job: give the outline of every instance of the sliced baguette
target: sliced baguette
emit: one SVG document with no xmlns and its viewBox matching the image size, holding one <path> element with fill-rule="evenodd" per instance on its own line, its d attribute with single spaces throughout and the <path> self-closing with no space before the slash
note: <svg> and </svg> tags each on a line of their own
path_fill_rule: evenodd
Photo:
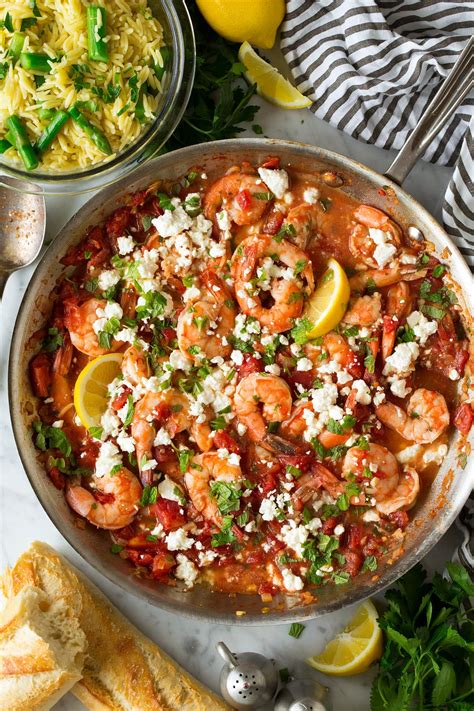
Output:
<svg viewBox="0 0 474 711">
<path fill-rule="evenodd" d="M 12 570 L 7 570 L 2 580 L 3 593 L 8 597 L 15 595 L 27 585 L 33 585 L 42 589 L 50 601 L 63 600 L 78 618 L 88 643 L 88 652 L 83 671 L 83 677 L 71 691 L 92 711 L 221 711 L 228 710 L 229 706 L 180 667 L 172 659 L 127 621 L 99 590 L 49 545 L 36 541 L 19 559 Z"/>
<path fill-rule="evenodd" d="M 80 678 L 84 661 L 86 645 L 85 635 L 79 626 L 77 618 L 62 600 L 57 600 L 50 602 L 47 595 L 40 589 L 28 585 L 8 601 L 0 616 L 0 709 L 11 711 L 44 711 L 51 708 L 59 699 L 73 687 Z"/>
</svg>

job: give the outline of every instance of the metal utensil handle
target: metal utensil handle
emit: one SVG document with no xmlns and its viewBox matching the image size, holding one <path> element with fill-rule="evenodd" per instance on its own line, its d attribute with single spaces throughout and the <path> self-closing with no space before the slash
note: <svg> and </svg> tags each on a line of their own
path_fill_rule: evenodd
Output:
<svg viewBox="0 0 474 711">
<path fill-rule="evenodd" d="M 440 89 L 426 109 L 418 123 L 385 174 L 390 179 L 401 185 L 417 160 L 438 133 L 440 129 L 456 108 L 474 87 L 474 37 L 471 37 L 459 57 L 454 66 L 442 84 Z"/>
</svg>

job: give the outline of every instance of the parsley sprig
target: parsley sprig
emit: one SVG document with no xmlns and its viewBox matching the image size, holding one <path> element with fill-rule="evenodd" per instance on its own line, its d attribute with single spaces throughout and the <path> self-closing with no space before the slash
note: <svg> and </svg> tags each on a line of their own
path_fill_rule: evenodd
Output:
<svg viewBox="0 0 474 711">
<path fill-rule="evenodd" d="M 400 711 L 411 709 L 435 709 L 439 711 L 468 711 L 474 707 L 474 623 L 467 598 L 474 595 L 474 585 L 466 569 L 461 565 L 450 562 L 446 565 L 449 578 L 436 573 L 431 582 L 425 582 L 426 574 L 420 563 L 398 581 L 397 585 L 385 594 L 388 608 L 378 621 L 385 634 L 386 641 L 378 675 L 372 685 L 371 710 L 396 709 Z"/>
</svg>

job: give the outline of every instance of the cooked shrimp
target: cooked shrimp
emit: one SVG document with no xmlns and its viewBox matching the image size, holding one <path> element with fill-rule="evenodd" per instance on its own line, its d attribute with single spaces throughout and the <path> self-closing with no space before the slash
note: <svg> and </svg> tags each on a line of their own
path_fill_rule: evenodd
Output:
<svg viewBox="0 0 474 711">
<path fill-rule="evenodd" d="M 268 235 L 261 234 L 244 240 L 235 251 L 232 260 L 232 273 L 237 300 L 243 312 L 258 319 L 261 325 L 266 327 L 273 333 L 282 332 L 292 327 L 295 318 L 301 315 L 304 305 L 304 295 L 310 295 L 314 289 L 314 278 L 311 264 L 306 254 L 296 246 L 284 240 L 278 242 Z M 269 292 L 274 302 L 267 306 L 262 303 L 261 293 Z M 276 262 L 280 262 L 284 268 L 277 267 Z"/>
<path fill-rule="evenodd" d="M 150 377 L 150 367 L 146 355 L 146 353 L 135 346 L 130 346 L 124 352 L 121 367 L 124 378 L 133 385 L 138 385 L 142 379 Z"/>
<path fill-rule="evenodd" d="M 201 280 L 203 287 L 197 300 L 188 305 L 180 314 L 177 325 L 177 337 L 180 350 L 187 357 L 196 360 L 204 358 L 210 359 L 219 356 L 228 357 L 233 348 L 226 338 L 233 332 L 237 310 L 231 295 L 223 281 L 212 271 L 208 269 L 202 273 Z"/>
<path fill-rule="evenodd" d="M 274 422 L 281 422 L 287 419 L 291 413 L 292 399 L 290 388 L 282 378 L 271 374 L 253 373 L 241 380 L 237 386 L 234 398 L 234 408 L 240 422 L 248 428 L 248 434 L 252 440 L 263 444 L 267 433 L 267 423 Z"/>
<path fill-rule="evenodd" d="M 377 292 L 371 295 L 357 297 L 350 302 L 348 309 L 344 315 L 343 320 L 347 324 L 365 327 L 374 325 L 379 319 L 381 315 L 381 294 Z"/>
<path fill-rule="evenodd" d="M 136 453 L 138 464 L 144 483 L 151 483 L 152 475 L 149 470 L 143 471 L 142 467 L 148 459 L 152 459 L 152 450 L 158 430 L 163 428 L 169 438 L 173 439 L 176 434 L 187 429 L 191 423 L 188 400 L 185 395 L 175 390 L 169 390 L 165 392 L 149 392 L 136 403 L 131 428 L 131 433 L 136 443 Z M 166 435 L 160 439 L 167 439 Z M 163 445 L 163 440 L 158 443 Z"/>
<path fill-rule="evenodd" d="M 375 258 L 374 254 L 377 246 L 376 239 L 380 236 L 393 247 L 393 256 L 394 258 L 402 243 L 402 230 L 389 216 L 380 210 L 368 205 L 360 205 L 353 214 L 356 224 L 351 233 L 349 239 L 349 248 L 353 256 L 367 266 L 377 268 L 379 265 Z"/>
<path fill-rule="evenodd" d="M 82 486 L 70 485 L 66 492 L 66 499 L 73 510 L 98 528 L 111 529 L 120 529 L 130 524 L 138 511 L 143 488 L 136 476 L 126 468 L 122 468 L 117 473 L 101 477 L 93 477 L 92 482 L 96 489 L 102 494 L 113 496 L 113 501 L 105 503 L 96 498 L 92 492 Z"/>
<path fill-rule="evenodd" d="M 384 318 L 382 340 L 382 356 L 384 360 L 392 353 L 395 345 L 397 328 L 401 325 L 402 319 L 411 311 L 412 303 L 412 299 L 409 286 L 405 281 L 401 281 L 390 288 L 387 293 Z"/>
<path fill-rule="evenodd" d="M 399 478 L 398 464 L 396 458 L 386 447 L 371 443 L 366 450 L 356 446 L 349 449 L 346 454 L 343 463 L 343 476 L 348 479 L 353 475 L 359 481 L 370 481 L 370 489 L 366 490 L 373 494 L 375 498 L 388 495 L 397 486 Z"/>
<path fill-rule="evenodd" d="M 192 504 L 205 519 L 213 522 L 217 525 L 221 525 L 222 517 L 217 506 L 216 500 L 211 493 L 211 481 L 218 481 L 231 483 L 239 487 L 242 477 L 242 472 L 239 465 L 230 463 L 226 458 L 221 458 L 217 452 L 208 452 L 193 457 L 185 474 L 184 479 Z"/>
<path fill-rule="evenodd" d="M 314 205 L 303 203 L 289 210 L 287 217 L 285 219 L 284 224 L 287 228 L 287 236 L 288 240 L 300 248 L 304 250 L 311 239 L 317 235 L 321 213 L 321 209 Z"/>
<path fill-rule="evenodd" d="M 271 200 L 259 198 L 266 195 L 271 195 L 269 189 L 257 175 L 241 172 L 238 168 L 234 170 L 216 181 L 207 189 L 203 201 L 203 209 L 205 217 L 213 222 L 215 236 L 220 236 L 220 231 L 217 223 L 216 214 L 224 208 L 232 221 L 238 225 L 246 225 L 256 222 L 261 219 Z"/>
<path fill-rule="evenodd" d="M 101 299 L 91 298 L 79 305 L 73 299 L 64 301 L 64 309 L 65 313 L 64 320 L 65 325 L 69 332 L 72 344 L 80 351 L 90 357 L 96 357 L 117 349 L 121 344 L 115 341 L 109 349 L 99 345 L 98 337 L 93 328 L 93 324 L 98 318 L 97 313 L 97 309 L 104 309 L 107 303 L 106 299 Z"/>
<path fill-rule="evenodd" d="M 367 287 L 370 284 L 379 288 L 386 286 L 390 286 L 397 283 L 402 279 L 406 281 L 410 281 L 420 279 L 425 277 L 427 273 L 427 269 L 420 269 L 411 264 L 403 265 L 397 263 L 392 266 L 380 269 L 371 269 L 359 271 L 353 276 L 349 280 L 352 292 L 362 293 Z"/>
<path fill-rule="evenodd" d="M 397 510 L 410 508 L 414 503 L 420 491 L 420 487 L 419 476 L 415 469 L 407 468 L 402 472 L 397 485 L 387 496 L 379 496 L 376 492 L 376 509 L 385 516 Z"/>
<path fill-rule="evenodd" d="M 296 510 L 301 510 L 305 504 L 313 498 L 318 491 L 322 488 L 328 492 L 335 499 L 344 492 L 344 483 L 340 480 L 330 471 L 319 462 L 315 462 L 312 466 L 310 470 L 297 479 L 297 487 L 292 494 L 293 503 Z"/>
<path fill-rule="evenodd" d="M 288 418 L 281 425 L 280 432 L 283 437 L 297 438 L 303 435 L 308 426 L 304 413 L 308 410 L 313 411 L 313 406 L 312 402 L 308 400 L 309 401 L 302 401 L 298 402 L 294 405 Z"/>
<path fill-rule="evenodd" d="M 449 427 L 450 417 L 445 398 L 440 393 L 423 388 L 419 388 L 413 392 L 407 404 L 406 413 L 401 407 L 389 402 L 383 403 L 375 408 L 377 416 L 383 424 L 399 433 L 405 439 L 419 443 L 430 443 L 436 440 Z"/>
</svg>

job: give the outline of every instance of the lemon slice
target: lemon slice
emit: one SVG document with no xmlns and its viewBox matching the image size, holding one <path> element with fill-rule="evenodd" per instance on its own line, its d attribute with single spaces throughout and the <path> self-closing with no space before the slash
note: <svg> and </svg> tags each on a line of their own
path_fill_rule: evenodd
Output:
<svg viewBox="0 0 474 711">
<path fill-rule="evenodd" d="M 299 109 L 309 107 L 312 103 L 311 99 L 305 96 L 300 92 L 272 66 L 260 57 L 253 49 L 248 42 L 244 41 L 240 48 L 238 55 L 239 60 L 246 68 L 244 75 L 249 82 L 257 85 L 257 93 L 270 102 L 283 108 L 290 109 Z"/>
<path fill-rule="evenodd" d="M 321 653 L 307 659 L 307 663 L 317 670 L 331 676 L 348 676 L 366 671 L 372 663 L 380 658 L 382 653 L 382 633 L 378 625 L 378 613 L 373 603 L 368 599 L 357 610 L 354 616 L 342 632 L 329 642 Z"/>
<path fill-rule="evenodd" d="M 307 302 L 303 317 L 312 323 L 312 328 L 307 331 L 307 336 L 311 339 L 325 334 L 334 329 L 341 320 L 347 308 L 350 295 L 350 284 L 345 272 L 337 260 L 330 258 L 326 270 L 320 280 L 319 284 Z"/>
<path fill-rule="evenodd" d="M 79 374 L 74 389 L 74 404 L 76 412 L 83 425 L 87 428 L 100 425 L 100 418 L 107 408 L 108 385 L 121 373 L 122 353 L 110 353 L 98 357 L 88 363 Z"/>
<path fill-rule="evenodd" d="M 197 0 L 197 4 L 202 14 L 210 26 L 223 37 L 234 42 L 241 42 L 246 40 L 258 47 L 270 49 L 274 45 L 277 30 L 285 14 L 285 4 L 284 0 L 226 0 Z"/>
</svg>

